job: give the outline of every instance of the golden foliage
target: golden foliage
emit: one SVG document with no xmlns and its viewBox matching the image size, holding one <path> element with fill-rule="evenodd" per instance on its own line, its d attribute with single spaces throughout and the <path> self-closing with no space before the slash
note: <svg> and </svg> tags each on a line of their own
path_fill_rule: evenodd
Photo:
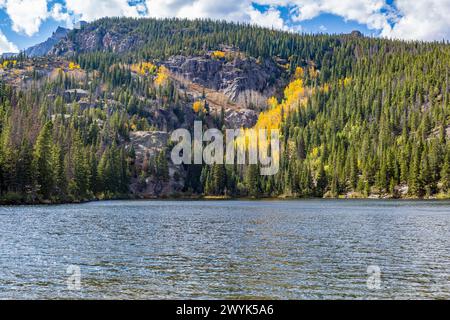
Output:
<svg viewBox="0 0 450 320">
<path fill-rule="evenodd" d="M 319 149 L 318 147 L 314 147 L 311 151 L 311 152 L 310 156 L 314 159 L 316 159 L 319 155 Z"/>
<path fill-rule="evenodd" d="M 154 75 L 158 71 L 158 67 L 152 63 L 150 62 L 143 62 L 139 64 L 132 64 L 130 68 L 132 70 L 131 71 L 143 76 L 150 74 L 150 75 Z"/>
<path fill-rule="evenodd" d="M 166 86 L 169 80 L 169 70 L 164 66 L 160 66 L 158 70 L 157 76 L 155 80 L 155 84 L 158 86 Z"/>
<path fill-rule="evenodd" d="M 352 78 L 350 77 L 346 77 L 346 78 L 339 80 L 339 85 L 342 86 L 346 87 L 349 86 L 352 82 Z"/>
<path fill-rule="evenodd" d="M 256 141 L 258 141 L 258 137 L 257 130 L 245 128 L 241 128 L 241 134 L 235 138 L 235 145 L 239 151 L 240 148 L 241 149 L 248 151 L 249 147 Z"/>
<path fill-rule="evenodd" d="M 267 102 L 270 109 L 272 109 L 276 108 L 278 104 L 278 100 L 274 97 L 270 97 L 272 98 L 269 98 Z"/>
<path fill-rule="evenodd" d="M 318 78 L 319 72 L 320 71 L 316 70 L 314 66 L 311 66 L 309 69 L 309 74 L 312 79 L 314 79 Z"/>
<path fill-rule="evenodd" d="M 284 92 L 285 97 L 282 103 L 278 103 L 277 99 L 274 97 L 269 98 L 267 104 L 268 102 L 269 109 L 263 112 L 259 115 L 257 123 L 255 127 L 257 129 L 265 129 L 269 130 L 274 129 L 279 129 L 283 120 L 286 116 L 288 112 L 294 108 L 305 104 L 307 100 L 305 90 L 303 84 L 303 80 L 297 79 L 291 82 L 286 88 Z"/>
<path fill-rule="evenodd" d="M 212 55 L 211 56 L 215 59 L 224 59 L 226 55 L 225 52 L 221 51 L 217 51 L 219 50 L 212 52 Z"/>
<path fill-rule="evenodd" d="M 205 101 L 195 101 L 193 104 L 193 108 L 194 112 L 198 113 L 201 112 L 205 113 L 206 111 L 205 105 Z"/>
<path fill-rule="evenodd" d="M 297 67 L 294 74 L 294 78 L 297 79 L 302 79 L 304 76 L 304 69 L 301 67 Z"/>
<path fill-rule="evenodd" d="M 77 70 L 81 69 L 80 65 L 74 62 L 70 62 L 69 65 L 69 70 Z"/>
<path fill-rule="evenodd" d="M 285 98 L 285 103 L 288 107 L 292 107 L 293 105 L 300 104 L 305 96 L 305 90 L 303 86 L 303 80 L 299 79 L 295 79 L 297 80 L 292 81 L 287 87 L 284 92 Z"/>
<path fill-rule="evenodd" d="M 15 67 L 17 63 L 17 60 L 4 60 L 2 64 L 0 64 L 0 68 L 5 68 L 5 69 L 9 67 Z"/>
<path fill-rule="evenodd" d="M 256 127 L 251 129 L 245 128 L 241 128 L 240 134 L 236 137 L 234 141 L 235 147 L 239 152 L 243 151 L 247 154 L 251 151 L 263 152 L 262 153 L 267 155 L 267 151 L 272 148 L 270 145 L 271 141 L 271 137 L 270 130 L 267 131 L 267 135 L 263 139 L 260 131 Z M 280 159 L 280 154 L 279 150 L 271 150 L 271 157 L 273 163 L 279 163 Z"/>
<path fill-rule="evenodd" d="M 258 129 L 278 129 L 280 126 L 282 121 L 283 105 L 281 104 L 275 107 L 275 108 L 267 110 L 267 111 L 260 113 L 257 123 L 255 127 Z"/>
</svg>

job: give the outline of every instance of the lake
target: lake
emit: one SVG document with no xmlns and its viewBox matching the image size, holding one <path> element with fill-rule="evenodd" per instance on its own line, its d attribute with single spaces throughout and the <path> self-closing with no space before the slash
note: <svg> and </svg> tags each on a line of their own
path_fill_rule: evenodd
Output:
<svg viewBox="0 0 450 320">
<path fill-rule="evenodd" d="M 0 299 L 233 299 L 255 298 L 267 299 L 450 299 L 450 201 L 311 200 L 298 201 L 113 201 L 54 206 L 0 207 Z"/>
</svg>

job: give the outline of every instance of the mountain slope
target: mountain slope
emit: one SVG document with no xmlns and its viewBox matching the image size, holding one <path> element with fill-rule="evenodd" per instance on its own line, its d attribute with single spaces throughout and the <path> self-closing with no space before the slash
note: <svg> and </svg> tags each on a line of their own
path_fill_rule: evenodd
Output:
<svg viewBox="0 0 450 320">
<path fill-rule="evenodd" d="M 185 195 L 292 197 L 448 197 L 450 192 L 450 45 L 443 43 L 425 43 L 366 38 L 355 32 L 350 35 L 303 35 L 223 22 L 111 18 L 97 21 L 70 32 L 55 45 L 48 56 L 35 59 L 0 60 L 0 198 L 5 202 L 63 202 L 97 198 L 178 196 Z M 260 176 L 256 166 L 191 165 L 174 166 L 169 159 L 172 143 L 166 142 L 172 130 L 179 128 L 192 129 L 194 120 L 202 120 L 205 128 L 280 128 L 282 136 L 280 172 L 273 176 Z"/>
</svg>

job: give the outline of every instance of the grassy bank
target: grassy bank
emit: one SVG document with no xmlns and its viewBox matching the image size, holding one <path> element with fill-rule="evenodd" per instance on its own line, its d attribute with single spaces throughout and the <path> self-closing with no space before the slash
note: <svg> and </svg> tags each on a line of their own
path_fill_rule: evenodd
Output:
<svg viewBox="0 0 450 320">
<path fill-rule="evenodd" d="M 193 195 L 191 194 L 187 195 L 179 194 L 156 196 L 138 196 L 129 194 L 113 196 L 104 196 L 87 199 L 34 199 L 21 197 L 16 194 L 7 194 L 0 199 L 0 205 L 18 206 L 23 205 L 50 205 L 73 204 L 101 201 L 114 200 L 177 200 L 196 201 L 203 200 L 212 201 L 235 200 L 291 200 L 314 199 L 335 199 L 348 200 L 352 199 L 367 200 L 422 200 L 426 201 L 431 200 L 450 200 L 450 194 L 446 194 L 442 193 L 431 196 L 422 197 L 406 196 L 396 196 L 389 194 L 384 194 L 378 195 L 372 194 L 368 196 L 357 193 L 351 193 L 353 194 L 340 195 L 336 197 L 326 196 L 322 198 L 318 197 L 312 197 L 308 198 L 291 195 L 282 195 L 275 197 L 264 196 L 260 197 L 249 197 L 215 196 Z"/>
</svg>

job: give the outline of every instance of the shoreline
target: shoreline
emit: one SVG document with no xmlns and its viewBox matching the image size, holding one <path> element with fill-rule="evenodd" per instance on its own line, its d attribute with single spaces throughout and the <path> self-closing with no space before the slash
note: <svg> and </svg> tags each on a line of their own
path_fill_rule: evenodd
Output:
<svg viewBox="0 0 450 320">
<path fill-rule="evenodd" d="M 76 201 L 54 201 L 48 200 L 32 202 L 14 201 L 6 201 L 0 200 L 0 207 L 9 206 L 53 206 L 75 204 L 82 204 L 94 202 L 113 201 L 187 201 L 240 201 L 284 201 L 307 200 L 322 200 L 326 201 L 331 200 L 358 200 L 389 201 L 415 201 L 419 202 L 440 201 L 446 201 L 450 200 L 450 195 L 441 195 L 443 194 L 430 197 L 404 197 L 382 196 L 377 197 L 373 196 L 365 197 L 346 197 L 344 194 L 337 197 L 299 197 L 282 195 L 277 197 L 243 197 L 221 196 L 195 196 L 171 195 L 156 197 L 122 196 L 100 199 L 101 198 L 88 199 Z"/>
</svg>

